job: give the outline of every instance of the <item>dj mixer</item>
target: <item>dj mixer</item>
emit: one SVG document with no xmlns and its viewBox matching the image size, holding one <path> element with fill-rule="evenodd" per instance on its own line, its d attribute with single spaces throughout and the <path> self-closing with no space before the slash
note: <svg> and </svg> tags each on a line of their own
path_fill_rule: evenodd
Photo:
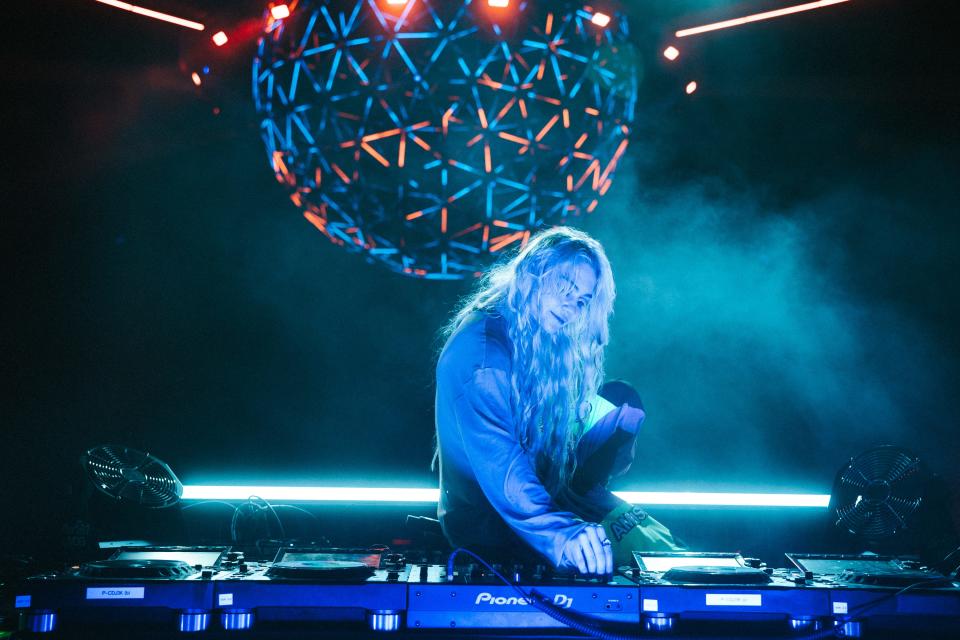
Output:
<svg viewBox="0 0 960 640">
<path fill-rule="evenodd" d="M 736 553 L 634 553 L 634 565 L 619 568 L 612 577 L 588 578 L 559 573 L 543 565 L 491 565 L 478 561 L 448 565 L 411 558 L 388 550 L 281 547 L 271 561 L 251 561 L 227 547 L 140 547 L 118 549 L 109 559 L 90 562 L 65 571 L 29 577 L 16 585 L 13 605 L 19 612 L 22 631 L 29 634 L 74 633 L 87 628 L 150 628 L 176 633 L 228 632 L 289 627 L 324 629 L 333 625 L 372 633 L 391 632 L 426 636 L 439 631 L 505 633 L 533 636 L 570 630 L 599 637 L 671 634 L 692 626 L 708 631 L 735 628 L 739 634 L 762 633 L 798 637 L 807 632 L 818 636 L 864 637 L 908 628 L 912 636 L 960 637 L 960 583 L 908 558 L 785 553 L 785 568 L 771 568 Z"/>
</svg>

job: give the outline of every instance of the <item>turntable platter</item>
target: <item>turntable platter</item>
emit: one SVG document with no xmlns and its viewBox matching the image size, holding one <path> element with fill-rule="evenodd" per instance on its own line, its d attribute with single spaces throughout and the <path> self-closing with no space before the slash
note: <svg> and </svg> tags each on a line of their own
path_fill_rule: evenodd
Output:
<svg viewBox="0 0 960 640">
<path fill-rule="evenodd" d="M 166 579 L 173 580 L 185 578 L 197 572 L 196 568 L 181 560 L 143 559 L 111 559 L 84 563 L 76 573 L 78 577 L 88 578 L 117 579 Z"/>
</svg>

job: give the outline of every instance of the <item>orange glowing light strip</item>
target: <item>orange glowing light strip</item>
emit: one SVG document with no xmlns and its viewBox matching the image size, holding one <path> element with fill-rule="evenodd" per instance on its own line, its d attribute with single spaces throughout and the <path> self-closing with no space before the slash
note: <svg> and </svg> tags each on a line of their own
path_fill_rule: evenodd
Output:
<svg viewBox="0 0 960 640">
<path fill-rule="evenodd" d="M 283 151 L 274 151 L 273 155 L 273 159 L 274 169 L 276 173 L 280 173 L 285 176 L 288 172 L 287 168 L 283 160 Z"/>
<path fill-rule="evenodd" d="M 492 170 L 492 165 L 491 152 L 489 144 L 485 142 L 484 145 L 484 153 L 485 171 L 489 174 Z"/>
<path fill-rule="evenodd" d="M 481 228 L 482 223 L 477 223 L 464 229 L 457 233 L 453 235 L 453 238 L 458 238 L 462 236 L 477 230 Z M 446 211 L 445 207 L 442 211 Z"/>
<path fill-rule="evenodd" d="M 738 26 L 743 24 L 766 20 L 792 14 L 821 8 L 846 2 L 850 0 L 818 0 L 818 1 L 755 14 L 677 31 L 674 35 L 678 38 Z"/>
<path fill-rule="evenodd" d="M 349 178 L 343 170 L 339 166 L 334 163 L 331 163 L 331 166 L 344 183 L 349 184 L 351 182 Z"/>
<path fill-rule="evenodd" d="M 366 151 L 383 166 L 386 167 L 390 167 L 389 161 L 385 158 L 372 147 L 365 142 L 361 142 L 361 147 Z"/>
<path fill-rule="evenodd" d="M 401 132 L 401 136 L 399 144 L 398 157 L 398 167 L 403 168 L 405 163 L 406 145 L 406 134 Z"/>
<path fill-rule="evenodd" d="M 411 134 L 411 136 L 416 144 L 422 148 L 427 151 L 431 151 L 431 148 L 427 142 L 415 135 Z"/>
<path fill-rule="evenodd" d="M 550 35 L 552 30 L 553 20 L 553 13 L 548 13 L 545 29 L 545 34 Z"/>
<path fill-rule="evenodd" d="M 502 138 L 516 143 L 525 145 L 529 144 L 529 140 L 506 132 L 498 132 L 498 136 Z"/>
<path fill-rule="evenodd" d="M 442 124 L 442 131 L 444 136 L 447 136 L 448 131 L 448 127 L 449 121 L 453 112 L 454 106 L 450 106 L 444 113 L 441 120 Z"/>
<path fill-rule="evenodd" d="M 167 14 L 155 11 L 116 0 L 95 0 L 100 3 L 147 17 L 156 19 L 184 27 L 200 31 L 206 28 L 203 24 L 191 21 Z"/>
<path fill-rule="evenodd" d="M 478 111 L 478 115 L 481 125 L 484 129 L 488 128 L 488 123 L 486 117 L 484 109 L 480 108 Z"/>
<path fill-rule="evenodd" d="M 385 131 L 366 135 L 362 137 L 362 142 L 368 142 L 395 135 L 399 134 L 402 130 L 400 128 L 396 128 Z"/>
<path fill-rule="evenodd" d="M 491 79 L 487 74 L 483 74 L 482 79 L 477 81 L 477 84 L 488 86 L 496 90 L 500 89 L 504 86 L 503 83 L 498 82 Z"/>
<path fill-rule="evenodd" d="M 493 238 L 489 250 L 492 253 L 498 251 L 507 245 L 521 238 L 525 233 L 521 231 L 510 234 L 507 234 Z"/>
<path fill-rule="evenodd" d="M 447 225 L 448 209 L 445 207 L 441 207 L 441 233 L 446 234 L 447 232 Z"/>
<path fill-rule="evenodd" d="M 495 121 L 496 123 L 503 118 L 509 111 L 512 107 L 516 100 L 516 97 L 512 97 L 506 104 L 496 116 Z"/>
<path fill-rule="evenodd" d="M 325 228 L 326 222 L 321 218 L 315 214 L 307 211 L 303 215 L 307 220 L 321 232 L 325 232 Z"/>
<path fill-rule="evenodd" d="M 608 175 L 613 171 L 626 148 L 628 143 L 628 139 L 624 139 L 620 143 L 611 160 L 599 178 L 599 183 L 604 183 L 607 179 Z"/>
<path fill-rule="evenodd" d="M 535 137 L 535 141 L 540 142 L 547 133 L 554 125 L 559 119 L 559 115 L 555 114 L 547 123 Z"/>
<path fill-rule="evenodd" d="M 592 174 L 594 175 L 594 189 L 596 189 L 596 184 L 598 181 L 600 163 L 598 159 L 594 159 L 580 178 L 575 185 L 574 189 L 578 191 L 588 177 Z"/>
</svg>

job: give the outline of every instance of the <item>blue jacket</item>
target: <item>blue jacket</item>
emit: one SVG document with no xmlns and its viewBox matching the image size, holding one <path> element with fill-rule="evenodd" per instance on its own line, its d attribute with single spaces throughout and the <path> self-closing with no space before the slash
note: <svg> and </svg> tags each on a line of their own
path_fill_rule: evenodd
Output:
<svg viewBox="0 0 960 640">
<path fill-rule="evenodd" d="M 504 318 L 492 313 L 476 313 L 450 337 L 441 354 L 437 367 L 436 421 L 440 466 L 440 497 L 438 515 L 444 532 L 451 544 L 476 549 L 512 546 L 518 539 L 549 560 L 556 567 L 568 566 L 562 552 L 566 543 L 586 526 L 585 517 L 595 522 L 616 505 L 606 486 L 609 479 L 625 473 L 632 462 L 637 431 L 644 418 L 643 410 L 626 405 L 613 408 L 582 436 L 577 449 L 578 465 L 609 442 L 618 443 L 602 478 L 592 487 L 570 499 L 562 495 L 551 496 L 538 477 L 531 457 L 522 449 L 517 434 L 511 392 L 512 347 Z"/>
</svg>

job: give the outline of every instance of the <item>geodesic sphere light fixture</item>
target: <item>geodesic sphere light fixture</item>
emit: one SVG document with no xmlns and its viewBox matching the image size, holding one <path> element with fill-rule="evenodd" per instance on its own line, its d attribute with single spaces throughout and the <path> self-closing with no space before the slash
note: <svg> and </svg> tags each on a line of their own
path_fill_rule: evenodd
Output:
<svg viewBox="0 0 960 640">
<path fill-rule="evenodd" d="M 253 93 L 271 169 L 305 217 L 333 243 L 360 252 L 398 272 L 423 278 L 454 279 L 474 276 L 501 252 L 524 244 L 534 230 L 592 212 L 611 185 L 614 171 L 627 146 L 637 92 L 637 79 L 625 16 L 607 3 L 592 6 L 564 1 L 519 2 L 515 0 L 304 0 L 289 3 L 290 16 L 277 20 L 267 8 L 264 29 L 253 64 Z"/>
</svg>

